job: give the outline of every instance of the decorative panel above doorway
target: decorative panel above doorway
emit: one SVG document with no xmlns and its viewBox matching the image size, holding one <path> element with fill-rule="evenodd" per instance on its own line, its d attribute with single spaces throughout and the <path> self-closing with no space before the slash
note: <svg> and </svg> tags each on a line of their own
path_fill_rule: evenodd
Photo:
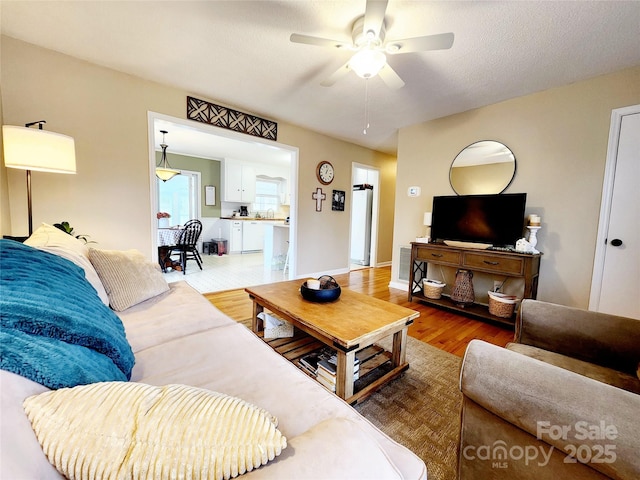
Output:
<svg viewBox="0 0 640 480">
<path fill-rule="evenodd" d="M 259 137 L 270 140 L 277 141 L 277 123 L 272 121 L 226 107 L 215 104 L 189 96 L 187 96 L 187 119 L 193 120 L 219 127 Z"/>
</svg>

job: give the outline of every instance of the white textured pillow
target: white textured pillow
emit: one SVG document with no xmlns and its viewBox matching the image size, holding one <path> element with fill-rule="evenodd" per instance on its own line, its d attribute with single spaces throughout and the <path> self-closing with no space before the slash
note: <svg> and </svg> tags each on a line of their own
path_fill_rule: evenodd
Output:
<svg viewBox="0 0 640 480">
<path fill-rule="evenodd" d="M 264 410 L 235 397 L 183 385 L 171 385 L 160 387 L 128 382 L 104 382 L 47 392 L 27 398 L 24 403 L 25 410 L 45 454 L 58 471 L 68 478 L 149 478 L 157 479 L 184 478 L 229 479 L 259 467 L 278 456 L 287 445 L 286 439 L 277 428 L 277 420 Z"/>
<path fill-rule="evenodd" d="M 170 289 L 158 266 L 150 262 L 137 250 L 118 251 L 108 250 L 101 250 L 89 248 L 89 258 L 105 288 L 111 308 L 117 311 L 122 311 L 132 306 L 163 293 Z"/>
<path fill-rule="evenodd" d="M 109 305 L 109 299 L 104 287 L 101 282 L 96 271 L 89 260 L 89 249 L 83 242 L 53 226 L 43 223 L 23 244 L 66 258 L 85 270 L 85 277 L 97 292 L 99 297 L 105 305 Z"/>
</svg>

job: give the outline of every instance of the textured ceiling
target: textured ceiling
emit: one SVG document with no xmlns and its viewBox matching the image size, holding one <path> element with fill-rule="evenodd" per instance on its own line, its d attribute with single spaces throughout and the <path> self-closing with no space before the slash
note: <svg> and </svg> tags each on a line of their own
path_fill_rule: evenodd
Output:
<svg viewBox="0 0 640 480">
<path fill-rule="evenodd" d="M 323 1 L 17 1 L 1 1 L 1 33 L 22 40 L 144 78 L 174 86 L 220 103 L 270 119 L 285 121 L 378 150 L 395 153 L 399 128 L 640 64 L 640 2 L 604 1 L 500 1 L 446 2 L 390 0 L 387 10 L 387 40 L 448 32 L 456 34 L 452 49 L 391 56 L 389 63 L 407 84 L 401 90 L 390 90 L 378 77 L 368 81 L 370 129 L 363 135 L 365 112 L 365 81 L 352 72 L 330 88 L 319 84 L 349 59 L 349 52 L 289 42 L 291 32 L 351 42 L 351 23 L 365 11 L 365 0 Z"/>
</svg>

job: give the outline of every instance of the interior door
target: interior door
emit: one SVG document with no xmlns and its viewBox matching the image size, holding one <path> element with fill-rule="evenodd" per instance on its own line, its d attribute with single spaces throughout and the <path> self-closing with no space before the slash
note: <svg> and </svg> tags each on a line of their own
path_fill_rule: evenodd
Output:
<svg viewBox="0 0 640 480">
<path fill-rule="evenodd" d="M 640 177 L 640 105 L 619 110 L 619 115 L 613 114 L 607 170 L 611 178 L 605 180 L 605 186 L 603 190 L 603 202 L 599 228 L 598 243 L 590 303 L 590 309 L 607 313 L 640 319 L 640 238 L 640 196 L 637 184 Z"/>
</svg>

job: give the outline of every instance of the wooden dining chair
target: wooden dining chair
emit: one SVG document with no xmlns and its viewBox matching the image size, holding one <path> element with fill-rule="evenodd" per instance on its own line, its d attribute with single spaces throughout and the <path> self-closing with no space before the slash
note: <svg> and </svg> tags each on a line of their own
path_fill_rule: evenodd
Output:
<svg viewBox="0 0 640 480">
<path fill-rule="evenodd" d="M 181 233 L 177 244 L 171 247 L 170 256 L 179 255 L 179 262 L 181 266 L 183 275 L 186 274 L 186 265 L 188 260 L 195 260 L 202 271 L 202 259 L 198 251 L 198 241 L 202 231 L 202 224 L 198 219 L 193 219 L 186 222 Z"/>
</svg>

